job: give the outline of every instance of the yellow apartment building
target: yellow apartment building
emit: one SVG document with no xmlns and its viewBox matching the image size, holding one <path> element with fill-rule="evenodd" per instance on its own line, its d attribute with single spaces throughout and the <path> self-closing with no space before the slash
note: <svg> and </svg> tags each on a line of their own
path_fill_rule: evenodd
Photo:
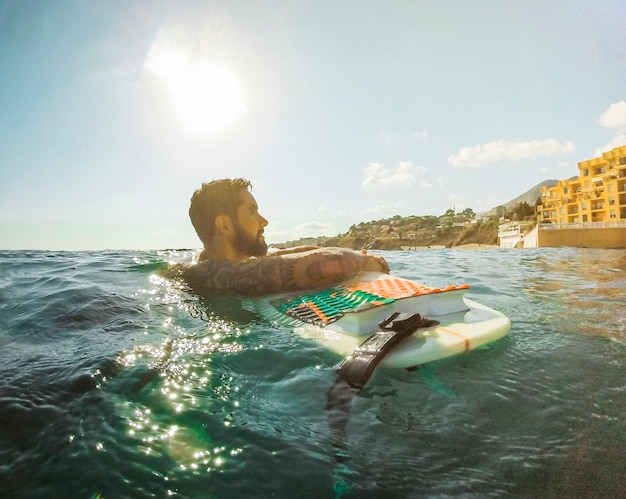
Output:
<svg viewBox="0 0 626 499">
<path fill-rule="evenodd" d="M 562 225 L 571 224 L 578 224 L 582 227 L 606 226 L 615 221 L 620 225 L 624 224 L 626 220 L 626 145 L 604 153 L 599 157 L 578 163 L 579 176 L 560 181 L 553 188 L 541 187 L 541 203 L 538 207 L 538 222 L 542 222 Z"/>
</svg>

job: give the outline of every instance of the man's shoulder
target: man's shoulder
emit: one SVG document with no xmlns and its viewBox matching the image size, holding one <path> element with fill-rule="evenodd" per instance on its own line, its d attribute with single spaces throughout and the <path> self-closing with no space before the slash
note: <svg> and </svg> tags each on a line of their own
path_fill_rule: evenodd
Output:
<svg viewBox="0 0 626 499">
<path fill-rule="evenodd" d="M 192 277 L 201 277 L 209 275 L 229 275 L 248 271 L 252 271 L 263 263 L 269 263 L 278 259 L 271 257 L 261 257 L 259 258 L 251 258 L 244 262 L 240 262 L 224 259 L 206 259 L 188 263 L 183 265 L 181 269 L 182 275 L 187 278 Z"/>
<path fill-rule="evenodd" d="M 184 274 L 189 274 L 200 273 L 226 267 L 235 268 L 237 264 L 234 262 L 227 260 L 205 259 L 201 260 L 191 261 L 182 265 L 182 270 Z"/>
</svg>

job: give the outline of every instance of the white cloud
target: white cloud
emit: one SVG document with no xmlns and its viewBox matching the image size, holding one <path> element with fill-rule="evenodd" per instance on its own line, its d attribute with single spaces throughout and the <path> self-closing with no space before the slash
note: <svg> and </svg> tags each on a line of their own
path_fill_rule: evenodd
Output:
<svg viewBox="0 0 626 499">
<path fill-rule="evenodd" d="M 299 225 L 297 229 L 309 231 L 325 230 L 329 228 L 328 224 L 321 223 L 321 222 L 312 221 Z"/>
<path fill-rule="evenodd" d="M 604 127 L 615 129 L 616 134 L 609 143 L 595 151 L 595 156 L 600 157 L 602 153 L 618 147 L 626 145 L 626 101 L 621 101 L 611 104 L 609 108 L 599 117 L 598 124 Z"/>
<path fill-rule="evenodd" d="M 599 118 L 598 124 L 604 127 L 620 129 L 621 128 L 626 128 L 626 101 L 621 101 L 611 104 L 609 107 Z"/>
<path fill-rule="evenodd" d="M 396 213 L 405 206 L 401 203 L 396 203 L 392 205 L 382 204 L 378 204 L 370 208 L 365 209 L 363 213 L 374 213 L 379 215 L 387 215 Z"/>
<path fill-rule="evenodd" d="M 485 144 L 461 148 L 458 154 L 448 157 L 448 163 L 454 167 L 479 167 L 489 163 L 511 162 L 525 160 L 532 160 L 542 157 L 554 157 L 566 155 L 574 151 L 576 146 L 571 142 L 562 143 L 555 139 L 548 139 L 546 140 L 535 140 L 527 142 L 512 142 L 503 140 L 495 141 Z"/>
<path fill-rule="evenodd" d="M 389 168 L 380 163 L 372 163 L 365 168 L 365 178 L 362 183 L 363 186 L 374 187 L 384 187 L 400 185 L 413 185 L 417 182 L 416 173 L 422 173 L 427 170 L 422 166 L 416 166 L 410 161 L 399 162 L 397 168 Z M 424 182 L 421 181 L 417 184 L 424 188 Z"/>
<path fill-rule="evenodd" d="M 611 150 L 617 147 L 626 146 L 626 130 L 622 131 L 624 132 L 619 133 L 607 144 L 603 147 L 598 149 L 594 152 L 595 157 L 600 157 L 603 153 Z"/>
</svg>

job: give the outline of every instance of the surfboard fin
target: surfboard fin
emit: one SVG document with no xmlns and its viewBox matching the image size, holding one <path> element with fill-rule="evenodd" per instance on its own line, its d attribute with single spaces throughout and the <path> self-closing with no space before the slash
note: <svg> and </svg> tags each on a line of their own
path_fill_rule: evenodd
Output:
<svg viewBox="0 0 626 499">
<path fill-rule="evenodd" d="M 411 314 L 395 312 L 379 324 L 380 330 L 367 339 L 348 357 L 344 361 L 337 370 L 338 375 L 346 381 L 353 388 L 362 389 L 369 379 L 373 371 L 380 361 L 399 343 L 416 332 L 420 328 L 427 328 L 438 324 L 440 322 L 423 317 L 418 313 Z"/>
</svg>

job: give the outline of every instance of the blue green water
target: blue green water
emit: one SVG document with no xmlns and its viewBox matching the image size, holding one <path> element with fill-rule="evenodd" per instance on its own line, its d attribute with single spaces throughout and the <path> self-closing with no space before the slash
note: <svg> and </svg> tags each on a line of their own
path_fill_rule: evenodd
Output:
<svg viewBox="0 0 626 499">
<path fill-rule="evenodd" d="M 285 327 L 268 324 L 229 298 L 205 302 L 159 275 L 167 265 L 190 257 L 186 251 L 0 252 L 0 497 L 180 497 L 184 498 L 285 497 L 622 497 L 626 496 L 626 250 L 540 249 L 526 250 L 383 252 L 394 274 L 435 286 L 470 283 L 469 297 L 504 312 L 513 321 L 510 335 L 492 346 L 421 367 L 416 371 L 378 369 L 353 406 L 347 429 L 348 448 L 338 450 L 327 422 L 326 399 L 340 358 Z"/>
</svg>

